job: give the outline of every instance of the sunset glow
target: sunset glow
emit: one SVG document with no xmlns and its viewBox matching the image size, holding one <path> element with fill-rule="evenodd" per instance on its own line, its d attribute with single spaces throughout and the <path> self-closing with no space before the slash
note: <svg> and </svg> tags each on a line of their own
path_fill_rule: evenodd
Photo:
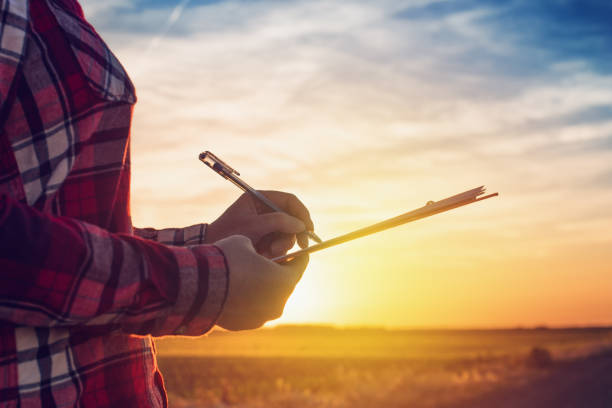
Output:
<svg viewBox="0 0 612 408">
<path fill-rule="evenodd" d="M 607 19 L 586 21 L 576 9 L 557 14 L 527 1 L 469 1 L 459 8 L 446 1 L 220 1 L 86 1 L 81 1 L 87 16 L 129 72 L 138 94 L 132 133 L 132 214 L 135 226 L 169 227 L 213 221 L 241 193 L 198 161 L 198 153 L 208 149 L 239 170 L 246 181 L 258 188 L 293 192 L 309 207 L 318 235 L 327 239 L 481 185 L 500 196 L 314 254 L 279 323 L 319 323 L 400 327 L 496 327 L 612 324 L 612 66 L 609 61 L 612 33 Z"/>
</svg>

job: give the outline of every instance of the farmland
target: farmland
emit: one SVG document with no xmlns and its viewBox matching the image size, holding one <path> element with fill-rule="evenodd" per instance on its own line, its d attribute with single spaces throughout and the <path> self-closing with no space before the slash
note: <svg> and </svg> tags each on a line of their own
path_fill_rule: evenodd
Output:
<svg viewBox="0 0 612 408">
<path fill-rule="evenodd" d="M 537 383 L 546 379 L 565 365 L 607 351 L 612 345 L 612 330 L 605 328 L 580 329 L 432 330 L 341 329 L 331 327 L 281 326 L 251 331 L 234 333 L 219 331 L 198 339 L 170 338 L 156 340 L 158 359 L 173 407 L 347 407 L 420 407 L 453 406 L 478 397 Z"/>
</svg>

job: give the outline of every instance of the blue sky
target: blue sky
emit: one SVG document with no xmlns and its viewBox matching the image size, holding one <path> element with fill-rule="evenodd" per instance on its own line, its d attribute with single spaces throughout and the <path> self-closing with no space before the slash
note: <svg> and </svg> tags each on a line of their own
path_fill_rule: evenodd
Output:
<svg viewBox="0 0 612 408">
<path fill-rule="evenodd" d="M 567 60 L 580 59 L 588 63 L 591 69 L 609 73 L 611 66 L 608 56 L 612 49 L 612 27 L 609 23 L 612 16 L 612 4 L 603 0 L 575 1 L 555 0 L 531 1 L 493 0 L 487 1 L 479 0 L 459 1 L 437 1 L 420 7 L 409 7 L 395 16 L 409 20 L 424 20 L 433 21 L 459 14 L 487 10 L 484 15 L 474 19 L 473 23 L 481 28 L 496 41 L 515 48 L 512 58 L 498 59 L 491 55 L 484 54 L 479 57 L 476 49 L 473 55 L 480 60 L 487 61 L 497 72 L 513 75 L 535 75 L 541 70 L 540 75 L 549 74 L 548 68 L 553 64 Z"/>
<path fill-rule="evenodd" d="M 194 159 L 201 150 L 211 150 L 239 169 L 254 186 L 295 191 L 309 206 L 322 236 L 329 237 L 483 183 L 502 194 L 496 202 L 431 220 L 366 243 L 398 249 L 395 240 L 408 239 L 421 256 L 414 259 L 406 252 L 388 274 L 396 278 L 417 265 L 447 283 L 418 280 L 410 283 L 419 291 L 442 297 L 446 285 L 460 287 L 465 282 L 509 293 L 497 299 L 504 322 L 526 323 L 511 312 L 516 301 L 539 308 L 538 299 L 554 304 L 560 292 L 550 287 L 551 270 L 556 270 L 567 299 L 591 292 L 594 306 L 570 304 L 532 316 L 533 322 L 607 322 L 612 286 L 605 277 L 612 255 L 605 255 L 612 243 L 612 190 L 612 2 L 585 0 L 332 1 L 82 1 L 87 16 L 129 71 L 138 91 L 133 130 L 133 208 L 136 224 L 157 226 L 182 225 L 215 218 L 238 194 Z M 295 294 L 304 298 L 317 291 L 322 309 L 348 310 L 380 299 L 358 291 L 342 304 L 334 303 L 334 293 L 347 283 L 340 278 L 321 287 L 320 282 L 333 266 L 370 248 L 357 245 L 312 257 L 312 270 Z M 492 302 L 485 294 L 468 292 L 464 303 L 430 306 L 423 297 L 419 309 L 438 311 L 427 320 L 447 324 L 491 324 L 488 320 L 443 321 L 453 310 L 465 310 L 473 297 Z M 389 318 L 387 324 L 426 324 L 415 316 Z M 543 283 L 544 288 L 525 292 L 520 277 Z M 577 271 L 586 271 L 582 286 L 570 286 Z M 303 317 L 297 307 L 288 313 L 296 321 Z M 378 290 L 394 290 L 392 278 Z M 422 259 L 448 259 L 429 266 Z M 441 241 L 447 249 L 443 255 L 434 246 Z M 492 277 L 489 270 L 506 271 Z M 388 296 L 391 305 L 400 299 Z M 378 321 L 374 314 L 366 321 Z"/>
<path fill-rule="evenodd" d="M 608 56 L 612 50 L 612 27 L 609 23 L 612 16 L 612 4 L 604 0 L 546 0 L 534 2 L 527 0 L 448 0 L 425 2 L 421 1 L 405 2 L 406 6 L 387 8 L 384 2 L 380 3 L 383 13 L 386 9 L 389 14 L 381 16 L 392 24 L 396 20 L 405 20 L 406 24 L 429 23 L 439 27 L 427 37 L 434 44 L 462 43 L 468 47 L 456 57 L 456 62 L 465 69 L 487 73 L 501 73 L 505 75 L 530 76 L 547 75 L 551 66 L 560 62 L 580 60 L 588 64 L 589 68 L 598 72 L 609 73 L 612 67 Z M 183 35 L 194 30 L 195 25 L 202 31 L 221 28 L 219 21 L 200 21 L 188 15 L 195 10 L 194 17 L 204 8 L 222 7 L 224 3 L 233 5 L 226 10 L 234 13 L 236 8 L 254 9 L 262 13 L 285 8 L 287 4 L 300 2 L 260 1 L 191 1 L 140 0 L 124 2 L 109 2 L 104 5 L 95 5 L 91 2 L 83 2 L 86 8 L 92 3 L 91 7 L 94 11 L 91 19 L 100 30 L 157 34 L 164 25 L 160 23 L 178 7 L 185 13 L 166 35 Z M 450 20 L 471 15 L 468 22 L 482 34 L 511 52 L 501 55 L 479 47 L 477 42 L 470 43 L 469 37 L 458 35 Z M 144 18 L 145 13 L 155 14 L 158 18 Z M 225 15 L 223 19 L 230 25 L 232 16 Z"/>
</svg>

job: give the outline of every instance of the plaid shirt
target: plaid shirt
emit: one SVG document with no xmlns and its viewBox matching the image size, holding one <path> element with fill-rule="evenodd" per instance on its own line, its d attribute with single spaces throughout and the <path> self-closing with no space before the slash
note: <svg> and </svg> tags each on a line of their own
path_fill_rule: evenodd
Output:
<svg viewBox="0 0 612 408">
<path fill-rule="evenodd" d="M 201 335 L 213 326 L 225 300 L 228 280 L 224 256 L 217 247 L 203 244 L 205 224 L 179 229 L 132 229 L 129 212 L 129 130 L 135 93 L 126 72 L 86 20 L 76 0 L 0 0 L 0 407 L 105 406 L 166 406 L 166 395 L 156 363 L 151 335 Z"/>
</svg>

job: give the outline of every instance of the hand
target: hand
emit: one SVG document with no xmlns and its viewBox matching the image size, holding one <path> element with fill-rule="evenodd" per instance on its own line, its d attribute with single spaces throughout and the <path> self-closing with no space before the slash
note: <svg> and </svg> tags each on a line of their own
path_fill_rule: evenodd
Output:
<svg viewBox="0 0 612 408">
<path fill-rule="evenodd" d="M 223 238 L 233 235 L 244 235 L 251 240 L 258 253 L 269 258 L 284 255 L 295 243 L 297 238 L 298 245 L 303 248 L 308 246 L 308 237 L 304 230 L 313 231 L 314 227 L 308 211 L 301 201 L 292 194 L 275 191 L 260 191 L 286 213 L 273 212 L 266 206 L 246 193 L 241 195 L 220 217 L 208 226 L 205 239 L 206 243 L 213 243 Z"/>
<path fill-rule="evenodd" d="M 288 264 L 280 265 L 258 254 L 249 239 L 243 236 L 232 236 L 214 243 L 224 252 L 229 268 L 229 287 L 225 305 L 216 324 L 228 330 L 238 330 L 253 329 L 259 327 L 269 320 L 275 319 L 281 316 L 286 302 L 302 275 L 308 263 L 308 255 L 300 256 Z"/>
</svg>

